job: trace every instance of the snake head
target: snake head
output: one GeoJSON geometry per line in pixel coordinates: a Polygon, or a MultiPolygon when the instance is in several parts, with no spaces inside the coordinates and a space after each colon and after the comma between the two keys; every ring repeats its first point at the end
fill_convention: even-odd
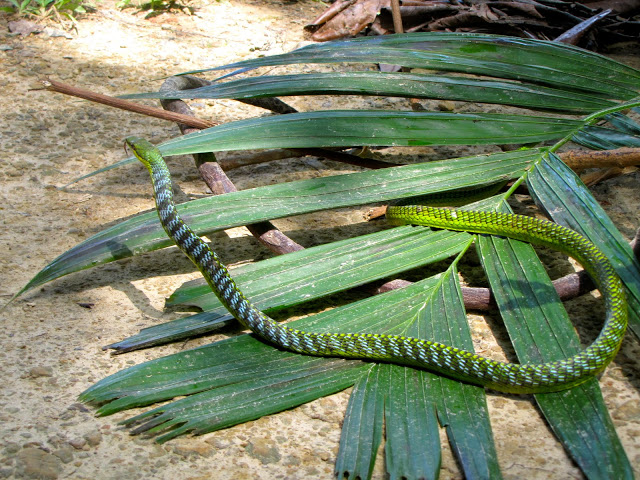
{"type": "Polygon", "coordinates": [[[160,152],[153,144],[142,138],[134,136],[130,136],[125,139],[125,151],[130,150],[136,158],[148,168],[150,168],[152,163],[159,158],[162,159],[160,152]]]}

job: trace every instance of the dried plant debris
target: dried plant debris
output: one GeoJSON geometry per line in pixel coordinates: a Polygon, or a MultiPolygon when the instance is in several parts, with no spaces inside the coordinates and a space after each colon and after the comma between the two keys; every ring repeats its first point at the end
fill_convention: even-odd
{"type": "MultiPolygon", "coordinates": [[[[556,0],[463,0],[459,2],[443,0],[406,0],[400,2],[400,11],[405,32],[425,31],[448,31],[490,33],[559,41],[578,45],[595,51],[614,43],[640,40],[640,0],[606,0],[589,3],[579,3],[556,0]]],[[[374,34],[385,34],[394,33],[393,20],[389,0],[337,0],[306,28],[314,41],[326,41],[355,35],[359,33],[374,34]]]]}
{"type": "Polygon", "coordinates": [[[366,28],[371,26],[375,22],[382,9],[386,9],[390,7],[390,0],[337,0],[324,12],[310,24],[305,27],[307,31],[312,32],[312,39],[315,41],[327,41],[348,36],[356,35],[366,28]]]}

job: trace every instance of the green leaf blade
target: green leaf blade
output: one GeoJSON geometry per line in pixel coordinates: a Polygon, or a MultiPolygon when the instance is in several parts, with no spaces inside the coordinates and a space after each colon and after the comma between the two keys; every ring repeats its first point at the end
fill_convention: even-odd
{"type": "Polygon", "coordinates": [[[198,435],[254,420],[266,415],[276,413],[343,390],[351,385],[361,375],[362,365],[358,368],[343,361],[326,361],[326,359],[316,359],[313,363],[316,368],[303,368],[286,376],[254,377],[243,382],[195,394],[149,411],[128,420],[124,423],[132,426],[148,419],[147,423],[138,427],[133,433],[159,433],[167,431],[157,438],[158,443],[162,443],[188,432],[198,435]]]}
{"type": "MultiPolygon", "coordinates": [[[[351,363],[359,369],[363,362],[305,356],[279,350],[258,340],[250,335],[243,335],[188,351],[178,353],[123,370],[102,380],[84,392],[80,398],[89,403],[105,404],[100,411],[104,415],[128,408],[166,400],[178,396],[238,383],[252,378],[262,380],[265,375],[265,364],[275,379],[282,376],[284,371],[305,370],[304,364],[311,362],[335,361],[351,363]]],[[[417,299],[424,297],[438,284],[438,276],[414,284],[400,291],[394,291],[365,299],[292,322],[290,326],[310,331],[346,332],[350,331],[384,333],[391,331],[406,322],[406,316],[413,311],[417,299]]]]}
{"type": "Polygon", "coordinates": [[[594,150],[608,150],[626,147],[640,147],[640,136],[609,128],[594,126],[585,126],[571,138],[573,141],[594,150]]]}
{"type": "MultiPolygon", "coordinates": [[[[410,227],[395,228],[314,247],[234,269],[234,275],[242,289],[258,304],[266,308],[292,306],[315,297],[334,293],[418,267],[443,260],[459,253],[469,241],[466,232],[434,231],[410,227]],[[250,279],[245,276],[250,272],[250,279]],[[310,284],[314,290],[309,290],[310,284]]],[[[207,284],[202,279],[190,283],[188,288],[180,287],[169,300],[168,305],[184,304],[197,306],[205,310],[219,307],[220,303],[207,284]]]]}
{"type": "MultiPolygon", "coordinates": [[[[200,235],[227,228],[326,209],[365,204],[491,183],[519,177],[529,165],[539,157],[539,151],[531,150],[473,157],[338,176],[299,181],[257,188],[189,202],[178,207],[185,221],[200,235]]],[[[156,212],[149,212],[132,218],[95,235],[61,255],[42,270],[23,288],[23,292],[64,275],[107,262],[171,245],[157,218],[156,212]]]]}
{"type": "Polygon", "coordinates": [[[470,78],[446,76],[437,76],[414,73],[356,72],[333,72],[290,75],[252,77],[186,90],[168,91],[123,95],[122,98],[135,99],[158,98],[163,99],[220,99],[225,98],[238,99],[303,95],[350,94],[458,100],[469,102],[504,104],[537,109],[559,110],[576,113],[587,113],[613,106],[613,102],[602,98],[598,95],[591,95],[572,90],[564,90],[517,82],[482,80],[470,78]]]}
{"type": "Polygon", "coordinates": [[[434,400],[437,393],[430,388],[429,379],[432,375],[425,371],[393,365],[390,370],[389,389],[387,402],[385,406],[386,436],[385,454],[387,471],[391,480],[415,478],[434,479],[438,477],[441,465],[441,452],[438,422],[434,400]]]}
{"type": "Polygon", "coordinates": [[[607,409],[597,380],[593,379],[568,391],[545,394],[536,394],[536,400],[554,432],[588,478],[599,479],[619,479],[632,480],[635,475],[611,420],[603,414],[607,409]],[[549,412],[566,412],[566,414],[554,414],[549,412]],[[600,456],[606,452],[606,460],[600,456]],[[584,452],[588,450],[592,450],[588,454],[584,452]]]}
{"type": "Polygon", "coordinates": [[[568,118],[484,113],[413,112],[380,110],[329,110],[247,119],[216,126],[177,138],[160,146],[161,153],[168,155],[249,149],[338,147],[358,145],[367,146],[478,145],[512,143],[528,143],[559,139],[573,131],[582,123],[568,118]]]}
{"type": "Polygon", "coordinates": [[[295,63],[385,63],[417,68],[433,69],[523,80],[570,89],[577,88],[625,99],[634,97],[640,85],[640,72],[632,68],[591,52],[559,43],[482,34],[454,34],[428,32],[360,38],[307,46],[286,54],[259,58],[208,69],[186,72],[191,73],[236,68],[244,71],[263,66],[287,65],[295,63]]]}
{"type": "Polygon", "coordinates": [[[383,413],[388,387],[390,365],[381,364],[372,366],[365,375],[363,375],[355,385],[349,400],[341,434],[340,445],[337,457],[335,471],[338,478],[354,478],[367,479],[371,478],[378,448],[382,440],[383,424],[383,413]]]}
{"type": "MultiPolygon", "coordinates": [[[[497,457],[497,453],[490,422],[485,390],[481,387],[462,383],[448,378],[431,375],[430,382],[439,422],[446,430],[453,453],[458,460],[466,479],[482,479],[487,478],[498,479],[502,477],[497,457]]],[[[474,351],[472,338],[467,319],[458,278],[458,271],[454,264],[443,281],[443,286],[427,306],[432,320],[426,324],[426,338],[469,351],[474,351]]]]}

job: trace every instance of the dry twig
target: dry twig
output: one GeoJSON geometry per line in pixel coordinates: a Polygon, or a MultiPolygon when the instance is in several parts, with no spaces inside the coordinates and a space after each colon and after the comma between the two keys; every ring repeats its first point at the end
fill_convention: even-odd
{"type": "Polygon", "coordinates": [[[97,93],[93,91],[73,86],[60,82],[49,79],[40,81],[46,90],[85,99],[94,102],[129,111],[170,121],[184,124],[195,128],[202,129],[209,128],[216,125],[217,123],[162,110],[158,108],[142,105],[131,101],[118,98],[97,93]]]}

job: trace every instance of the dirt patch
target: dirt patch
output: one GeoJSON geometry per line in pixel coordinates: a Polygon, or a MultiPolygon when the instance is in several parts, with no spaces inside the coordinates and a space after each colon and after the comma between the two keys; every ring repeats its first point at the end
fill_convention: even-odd
{"type": "MultiPolygon", "coordinates": [[[[6,300],[53,258],[105,227],[152,207],[147,174],[138,164],[109,172],[63,190],[56,189],[74,178],[123,158],[122,138],[136,134],[157,143],[178,135],[173,125],[46,92],[29,91],[43,75],[112,95],[158,88],[162,76],[260,55],[290,51],[303,41],[302,26],[325,8],[313,0],[292,2],[235,0],[200,5],[195,16],[162,15],[150,21],[116,9],[109,0],[100,2],[100,11],[80,21],[77,34],[67,38],[46,31],[26,38],[7,34],[7,17],[2,18],[0,87],[3,91],[0,101],[5,121],[0,141],[1,216],[0,295],[6,300]]],[[[185,280],[198,277],[189,261],[173,248],[81,272],[52,283],[14,302],[2,315],[0,360],[4,379],[0,400],[0,477],[37,478],[291,478],[331,478],[340,434],[340,424],[348,397],[344,392],[286,412],[201,437],[182,437],[160,447],[148,438],[132,437],[116,423],[130,416],[129,412],[102,419],[76,400],[79,393],[96,381],[123,368],[214,340],[216,336],[114,357],[100,348],[134,334],[141,328],[176,317],[176,313],[163,311],[164,299],[185,280]]],[[[496,395],[488,398],[500,460],[506,478],[561,478],[580,476],[528,399],[496,395]]],[[[637,471],[640,467],[640,416],[637,411],[638,344],[627,338],[621,355],[602,379],[603,391],[624,445],[637,471]]],[[[358,170],[351,167],[304,158],[233,171],[230,175],[239,188],[358,170]]],[[[625,235],[630,238],[638,224],[638,174],[632,174],[600,184],[594,191],[625,235]]],[[[360,221],[360,211],[308,215],[275,222],[304,246],[342,235],[336,227],[360,221]]],[[[239,228],[231,234],[213,235],[221,255],[230,263],[259,260],[271,255],[239,228]]],[[[223,121],[264,114],[261,110],[227,101],[193,103],[196,115],[223,121]]],[[[178,201],[207,193],[188,158],[178,158],[171,164],[179,187],[178,201]]],[[[443,478],[459,478],[459,470],[448,449],[443,460],[443,478]]],[[[579,312],[591,311],[590,300],[575,303],[579,312]]],[[[306,110],[312,104],[296,97],[291,103],[306,110]]],[[[377,462],[374,478],[384,478],[382,461],[377,462]]],[[[319,99],[314,105],[329,108],[330,99],[319,99]]],[[[618,58],[638,66],[637,57],[618,58]]],[[[387,100],[366,100],[381,107],[387,100]]]]}

